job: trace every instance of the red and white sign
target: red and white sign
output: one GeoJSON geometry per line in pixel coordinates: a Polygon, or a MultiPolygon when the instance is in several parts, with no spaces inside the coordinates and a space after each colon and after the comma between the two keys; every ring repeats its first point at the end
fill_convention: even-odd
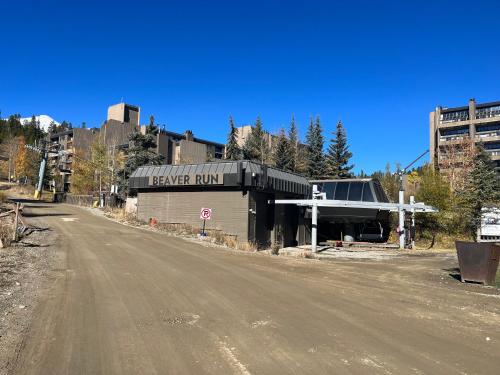
{"type": "Polygon", "coordinates": [[[205,220],[210,220],[211,218],[212,213],[212,209],[210,208],[202,208],[200,212],[200,219],[205,220]]]}

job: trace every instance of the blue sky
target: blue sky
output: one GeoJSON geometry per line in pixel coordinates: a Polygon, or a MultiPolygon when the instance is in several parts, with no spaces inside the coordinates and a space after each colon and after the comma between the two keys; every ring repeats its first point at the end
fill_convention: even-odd
{"type": "Polygon", "coordinates": [[[410,162],[428,147],[428,115],[437,105],[450,106],[465,105],[472,96],[479,102],[500,100],[500,2],[496,1],[286,1],[103,1],[59,2],[49,1],[4,1],[0,3],[0,47],[3,53],[0,62],[0,108],[3,117],[18,112],[25,116],[47,114],[59,121],[66,120],[78,125],[84,121],[91,126],[99,126],[106,116],[107,106],[122,101],[142,106],[142,122],[146,122],[150,114],[172,131],[191,129],[198,137],[225,142],[228,115],[232,114],[238,124],[249,124],[260,114],[267,129],[274,132],[287,125],[293,113],[303,137],[310,116],[321,115],[327,139],[339,119],[345,123],[357,170],[373,171],[384,168],[387,162],[410,162]]]}

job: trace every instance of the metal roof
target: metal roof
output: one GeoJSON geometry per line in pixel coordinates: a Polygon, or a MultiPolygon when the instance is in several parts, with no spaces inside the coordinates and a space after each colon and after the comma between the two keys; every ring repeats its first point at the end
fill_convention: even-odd
{"type": "MultiPolygon", "coordinates": [[[[129,187],[132,189],[151,189],[149,182],[150,177],[170,176],[204,174],[224,174],[223,186],[249,188],[293,193],[303,195],[307,195],[310,190],[310,185],[306,178],[298,174],[287,172],[257,163],[249,161],[220,161],[196,164],[174,165],[146,166],[140,167],[132,173],[129,179],[129,187]],[[238,174],[243,169],[245,173],[244,180],[238,183],[238,174]]],[[[171,187],[163,188],[179,188],[179,186],[171,187]]]]}

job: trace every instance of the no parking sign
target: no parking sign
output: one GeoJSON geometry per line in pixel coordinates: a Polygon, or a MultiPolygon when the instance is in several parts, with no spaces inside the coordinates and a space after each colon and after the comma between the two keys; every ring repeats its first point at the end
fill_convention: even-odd
{"type": "Polygon", "coordinates": [[[205,220],[211,220],[212,210],[211,208],[201,208],[200,215],[200,219],[205,220]]]}

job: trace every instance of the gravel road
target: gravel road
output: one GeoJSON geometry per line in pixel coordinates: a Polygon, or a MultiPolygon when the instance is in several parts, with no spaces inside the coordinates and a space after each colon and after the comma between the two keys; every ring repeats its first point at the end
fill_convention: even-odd
{"type": "Polygon", "coordinates": [[[56,250],[58,259],[19,352],[12,372],[16,374],[461,374],[500,374],[500,295],[496,289],[461,283],[451,276],[456,273],[456,259],[452,256],[398,258],[381,261],[357,260],[334,260],[329,262],[268,256],[205,247],[181,239],[124,226],[79,208],[66,205],[37,206],[27,211],[53,228],[58,235],[56,250]]]}

